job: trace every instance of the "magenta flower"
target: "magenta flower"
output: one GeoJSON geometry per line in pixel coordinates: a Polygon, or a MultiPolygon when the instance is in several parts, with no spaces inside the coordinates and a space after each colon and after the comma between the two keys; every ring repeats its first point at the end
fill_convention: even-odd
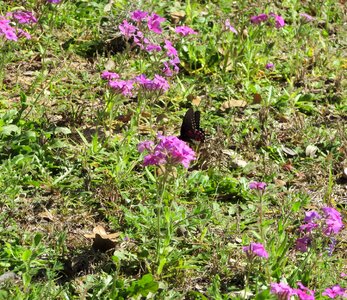
{"type": "Polygon", "coordinates": [[[152,141],[143,141],[145,142],[140,142],[138,145],[138,151],[141,153],[146,150],[148,151],[152,151],[154,146],[154,142],[152,141]]]}
{"type": "Polygon", "coordinates": [[[285,20],[279,15],[272,15],[275,19],[275,27],[277,28],[281,28],[285,26],[285,20]]]}
{"type": "Polygon", "coordinates": [[[162,33],[161,24],[161,23],[165,21],[165,18],[163,18],[158,15],[154,13],[147,18],[148,22],[148,27],[151,31],[159,34],[162,33]]]}
{"type": "Polygon", "coordinates": [[[7,40],[11,40],[16,41],[18,40],[18,36],[17,36],[15,28],[13,28],[10,24],[11,21],[0,16],[0,36],[3,35],[4,35],[7,40]]]}
{"type": "Polygon", "coordinates": [[[162,49],[160,45],[159,45],[148,43],[145,48],[146,51],[149,52],[160,52],[162,49]]]}
{"type": "Polygon", "coordinates": [[[27,39],[31,39],[31,35],[27,32],[21,29],[18,29],[17,32],[18,37],[25,37],[27,39]]]}
{"type": "Polygon", "coordinates": [[[299,282],[296,284],[300,287],[299,288],[294,290],[295,294],[299,297],[300,300],[315,300],[315,296],[314,295],[315,291],[311,290],[306,287],[300,282],[299,282]]]}
{"type": "Polygon", "coordinates": [[[120,77],[117,73],[106,71],[108,70],[106,70],[102,72],[101,75],[102,79],[111,80],[115,79],[119,79],[120,77]]]}
{"type": "Polygon", "coordinates": [[[47,0],[47,2],[51,3],[56,4],[61,2],[61,0],[47,0]]]}
{"type": "Polygon", "coordinates": [[[264,191],[267,185],[265,182],[252,182],[249,184],[249,188],[252,189],[254,189],[262,191],[264,191]]]}
{"type": "Polygon", "coordinates": [[[179,26],[175,28],[175,32],[183,36],[192,35],[192,34],[196,34],[198,33],[191,28],[187,26],[179,26]]]}
{"type": "Polygon", "coordinates": [[[16,11],[12,13],[12,17],[19,23],[22,24],[26,24],[37,23],[37,19],[33,16],[32,12],[26,11],[16,11]]]}
{"type": "Polygon", "coordinates": [[[310,237],[309,236],[305,236],[301,238],[298,238],[295,243],[295,249],[301,252],[307,252],[308,248],[310,245],[312,241],[310,237]]]}
{"type": "Polygon", "coordinates": [[[180,140],[174,136],[163,136],[158,134],[159,143],[153,148],[154,143],[150,141],[146,141],[139,144],[138,148],[140,152],[146,150],[150,152],[149,154],[144,157],[144,166],[153,165],[157,165],[166,164],[173,165],[182,164],[185,168],[189,167],[191,161],[195,159],[195,152],[184,142],[180,140]]]}
{"type": "Polygon", "coordinates": [[[139,10],[138,10],[132,12],[130,17],[133,21],[140,22],[145,19],[147,18],[148,14],[148,12],[139,10]]]}
{"type": "Polygon", "coordinates": [[[318,224],[314,223],[309,223],[301,225],[300,224],[299,230],[303,232],[309,233],[310,232],[314,229],[318,227],[318,224]]]}
{"type": "Polygon", "coordinates": [[[148,90],[153,91],[157,90],[162,91],[166,91],[169,89],[169,85],[166,79],[159,75],[155,75],[153,80],[148,79],[144,74],[141,75],[136,77],[136,81],[140,84],[139,85],[148,90]]]}
{"type": "Polygon", "coordinates": [[[155,74],[154,77],[153,81],[155,85],[155,89],[158,90],[167,91],[169,88],[169,84],[167,80],[166,79],[159,75],[155,74]]]}
{"type": "Polygon", "coordinates": [[[230,20],[228,19],[226,19],[224,24],[226,29],[236,34],[238,34],[237,30],[230,24],[230,20]]]}
{"type": "Polygon", "coordinates": [[[290,299],[292,295],[296,295],[296,291],[289,286],[289,285],[282,282],[278,283],[271,283],[270,286],[270,292],[275,295],[276,295],[279,300],[290,300],[290,299]]]}
{"type": "Polygon", "coordinates": [[[172,57],[177,57],[178,55],[178,54],[177,50],[173,47],[171,42],[168,40],[163,41],[165,42],[165,46],[164,47],[167,51],[167,56],[172,57]]]}
{"type": "Polygon", "coordinates": [[[300,17],[302,17],[305,21],[310,22],[316,19],[310,15],[306,13],[300,13],[300,17]]]}
{"type": "Polygon", "coordinates": [[[268,15],[266,14],[259,14],[261,15],[253,16],[250,18],[251,23],[255,24],[259,24],[268,20],[268,15]]]}
{"type": "Polygon", "coordinates": [[[249,246],[245,246],[242,248],[243,250],[251,260],[253,258],[256,256],[263,257],[267,259],[269,256],[262,243],[250,243],[250,245],[249,246]]]}
{"type": "Polygon", "coordinates": [[[132,91],[134,87],[134,81],[132,80],[113,80],[109,81],[109,86],[114,90],[119,93],[123,94],[125,96],[133,96],[132,91]]]}
{"type": "Polygon", "coordinates": [[[310,223],[316,219],[320,219],[322,217],[317,213],[319,212],[313,211],[309,211],[305,213],[305,215],[304,222],[309,223],[310,223]]]}
{"type": "Polygon", "coordinates": [[[126,38],[130,38],[131,37],[135,34],[138,29],[137,27],[131,24],[126,20],[123,20],[123,23],[118,26],[118,27],[120,31],[126,38]]]}
{"type": "Polygon", "coordinates": [[[346,289],[339,286],[339,285],[335,285],[331,287],[326,289],[325,290],[322,294],[324,296],[326,296],[332,299],[334,299],[336,297],[341,296],[343,298],[347,298],[347,291],[346,289]]]}
{"type": "Polygon", "coordinates": [[[274,64],[272,63],[267,63],[265,67],[267,69],[273,69],[274,68],[274,64]]]}
{"type": "Polygon", "coordinates": [[[323,230],[323,233],[329,236],[329,235],[336,234],[344,227],[341,216],[339,212],[333,208],[329,207],[327,207],[322,208],[322,209],[325,214],[325,220],[326,226],[323,230]]]}

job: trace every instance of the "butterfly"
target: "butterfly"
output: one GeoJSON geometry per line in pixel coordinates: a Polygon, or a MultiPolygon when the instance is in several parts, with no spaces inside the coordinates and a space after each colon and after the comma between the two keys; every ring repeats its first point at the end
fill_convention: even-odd
{"type": "Polygon", "coordinates": [[[204,132],[200,127],[200,113],[201,112],[197,111],[194,112],[193,108],[189,108],[184,117],[183,120],[181,127],[180,135],[178,138],[186,142],[191,142],[195,141],[200,142],[204,142],[205,138],[205,134],[204,132]]]}

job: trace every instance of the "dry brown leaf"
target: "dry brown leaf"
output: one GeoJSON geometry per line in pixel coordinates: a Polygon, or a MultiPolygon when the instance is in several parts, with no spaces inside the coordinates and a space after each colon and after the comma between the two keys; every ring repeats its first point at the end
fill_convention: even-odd
{"type": "Polygon", "coordinates": [[[231,99],[233,100],[230,100],[223,102],[220,108],[223,112],[224,111],[233,107],[245,107],[247,104],[247,102],[243,100],[237,100],[231,99]]]}
{"type": "Polygon", "coordinates": [[[185,13],[184,11],[178,11],[176,12],[172,12],[170,15],[171,19],[173,24],[177,24],[182,20],[184,19],[186,14],[185,13]]]}
{"type": "Polygon", "coordinates": [[[104,69],[107,70],[113,70],[115,67],[115,61],[114,63],[113,59],[108,59],[104,66],[104,69]]]}
{"type": "Polygon", "coordinates": [[[200,96],[196,96],[192,94],[191,94],[187,96],[188,101],[189,101],[195,106],[199,106],[201,102],[201,98],[200,96]]]}
{"type": "Polygon", "coordinates": [[[92,247],[96,250],[102,251],[104,252],[115,247],[117,241],[120,234],[119,232],[107,234],[103,226],[99,225],[93,229],[93,233],[91,234],[87,234],[83,235],[87,238],[90,238],[94,240],[93,243],[92,247]]]}
{"type": "Polygon", "coordinates": [[[37,215],[41,218],[47,221],[54,221],[54,217],[51,212],[50,212],[47,210],[43,211],[45,212],[41,212],[37,215]]]}
{"type": "Polygon", "coordinates": [[[260,104],[262,100],[262,98],[260,94],[259,93],[255,93],[253,96],[253,104],[260,104]]]}

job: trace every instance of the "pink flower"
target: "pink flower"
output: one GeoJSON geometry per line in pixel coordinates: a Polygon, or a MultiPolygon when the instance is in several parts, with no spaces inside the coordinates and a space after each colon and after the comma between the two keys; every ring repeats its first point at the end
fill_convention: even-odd
{"type": "Polygon", "coordinates": [[[18,36],[17,36],[15,28],[13,28],[10,24],[10,20],[4,18],[0,16],[0,36],[3,35],[7,38],[5,39],[16,41],[18,40],[18,36]]]}
{"type": "Polygon", "coordinates": [[[118,27],[120,31],[126,38],[130,38],[131,37],[135,34],[138,29],[137,27],[129,23],[128,22],[127,20],[123,20],[123,23],[118,26],[118,27]]]}
{"type": "Polygon", "coordinates": [[[301,252],[307,252],[309,245],[310,247],[311,241],[312,241],[310,237],[306,236],[305,236],[301,238],[296,239],[295,246],[296,250],[300,251],[301,252]]]}
{"type": "Polygon", "coordinates": [[[177,50],[173,47],[171,42],[168,40],[163,41],[165,42],[165,46],[164,47],[167,51],[167,56],[171,57],[175,57],[179,55],[178,54],[177,50]]]}
{"type": "Polygon", "coordinates": [[[197,34],[198,33],[191,28],[187,26],[179,26],[175,28],[175,32],[183,36],[185,36],[193,34],[197,34]]]}
{"type": "Polygon", "coordinates": [[[310,15],[306,13],[300,13],[300,18],[301,16],[304,20],[305,18],[305,21],[310,22],[316,19],[310,15]]]}
{"type": "Polygon", "coordinates": [[[266,14],[259,14],[261,15],[253,16],[250,18],[251,22],[251,23],[255,24],[259,24],[268,20],[268,15],[266,14]]]}
{"type": "Polygon", "coordinates": [[[310,232],[314,229],[318,227],[318,224],[314,223],[310,223],[306,224],[300,225],[299,229],[300,231],[309,233],[310,232]]]}
{"type": "Polygon", "coordinates": [[[146,19],[147,15],[148,17],[148,12],[139,10],[135,10],[137,11],[132,12],[130,18],[134,21],[140,22],[145,19],[146,19]]]}
{"type": "Polygon", "coordinates": [[[120,77],[117,73],[106,71],[108,70],[106,70],[102,72],[101,75],[102,79],[111,80],[115,79],[119,79],[120,77]]]}
{"type": "Polygon", "coordinates": [[[302,284],[303,283],[299,282],[296,284],[300,287],[299,288],[294,290],[296,295],[298,296],[300,300],[315,300],[314,291],[309,289],[302,284]]]}
{"type": "Polygon", "coordinates": [[[12,13],[12,17],[16,20],[21,24],[26,24],[37,23],[37,19],[35,18],[31,12],[27,11],[16,11],[12,13]]]}
{"type": "Polygon", "coordinates": [[[252,182],[249,184],[249,188],[252,189],[254,189],[262,191],[264,191],[266,187],[267,186],[265,182],[252,182]]]}
{"type": "Polygon", "coordinates": [[[305,215],[304,222],[309,223],[310,223],[314,220],[316,219],[320,219],[322,217],[317,213],[319,212],[313,211],[309,211],[305,213],[305,215]]]}
{"type": "Polygon", "coordinates": [[[61,2],[61,0],[47,0],[47,2],[51,3],[56,4],[61,2]]]}
{"type": "Polygon", "coordinates": [[[132,91],[134,87],[134,81],[132,80],[113,80],[109,81],[109,86],[117,92],[118,92],[124,95],[125,96],[132,96],[132,91]]]}
{"type": "Polygon", "coordinates": [[[25,37],[27,39],[31,39],[31,35],[27,32],[21,29],[18,29],[17,31],[18,37],[25,37]]]}
{"type": "Polygon", "coordinates": [[[154,143],[150,141],[146,141],[142,143],[138,146],[139,151],[148,150],[150,153],[144,157],[144,166],[153,165],[168,164],[173,165],[182,164],[185,168],[189,167],[191,161],[195,159],[195,152],[184,142],[180,140],[174,136],[163,136],[158,134],[159,143],[153,148],[154,143]]]}
{"type": "Polygon", "coordinates": [[[232,32],[236,34],[238,34],[237,30],[230,24],[230,20],[228,19],[226,19],[224,24],[226,29],[231,31],[232,32]]]}
{"type": "Polygon", "coordinates": [[[152,51],[158,52],[162,50],[161,46],[159,45],[154,44],[150,42],[147,38],[144,38],[144,42],[146,45],[145,50],[148,52],[154,52],[152,51]]]}
{"type": "Polygon", "coordinates": [[[136,81],[144,88],[151,91],[155,91],[157,90],[161,91],[165,91],[169,89],[169,85],[166,79],[159,75],[155,75],[153,80],[148,79],[144,74],[141,75],[136,77],[136,81]]]}
{"type": "Polygon", "coordinates": [[[267,63],[265,67],[266,69],[270,69],[274,68],[274,64],[272,63],[267,63]]]}
{"type": "Polygon", "coordinates": [[[334,299],[336,297],[341,296],[343,298],[347,298],[347,291],[346,289],[339,286],[339,285],[335,285],[331,287],[326,289],[325,290],[322,294],[324,296],[326,296],[332,299],[334,299]]]}
{"type": "Polygon", "coordinates": [[[138,144],[138,151],[141,153],[146,150],[148,151],[152,151],[152,150],[154,146],[154,142],[152,141],[145,141],[138,144]]]}
{"type": "Polygon", "coordinates": [[[293,289],[288,285],[282,282],[278,283],[271,283],[270,285],[271,289],[270,290],[271,293],[277,295],[278,299],[283,300],[290,300],[290,299],[292,295],[296,295],[296,291],[293,289]]]}
{"type": "Polygon", "coordinates": [[[246,251],[247,256],[250,258],[252,258],[256,256],[263,257],[267,259],[269,256],[263,245],[260,243],[250,243],[250,245],[249,246],[245,246],[242,248],[245,253],[246,251]]]}
{"type": "Polygon", "coordinates": [[[285,22],[283,18],[284,17],[282,17],[279,15],[273,14],[275,13],[270,13],[270,16],[274,18],[275,20],[275,26],[276,28],[280,28],[285,26],[285,22]]]}
{"type": "Polygon", "coordinates": [[[159,75],[155,74],[153,81],[155,85],[157,91],[158,90],[167,91],[169,88],[169,84],[166,79],[159,75]]]}
{"type": "Polygon", "coordinates": [[[344,227],[341,216],[339,212],[333,208],[329,207],[327,207],[322,208],[322,209],[325,214],[325,220],[326,226],[323,230],[323,233],[329,236],[329,235],[336,234],[344,227]]]}
{"type": "Polygon", "coordinates": [[[159,34],[163,32],[162,31],[161,26],[160,28],[161,23],[165,21],[165,18],[163,18],[158,15],[154,13],[153,14],[149,16],[147,20],[148,20],[148,26],[149,30],[153,31],[154,32],[159,34]]]}

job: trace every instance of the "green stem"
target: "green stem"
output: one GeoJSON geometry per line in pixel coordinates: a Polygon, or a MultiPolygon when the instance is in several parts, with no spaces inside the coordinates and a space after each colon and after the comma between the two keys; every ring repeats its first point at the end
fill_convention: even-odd
{"type": "Polygon", "coordinates": [[[260,195],[259,208],[259,228],[260,232],[261,242],[264,242],[265,241],[264,237],[263,226],[262,228],[263,218],[263,211],[262,207],[263,201],[262,202],[263,198],[263,195],[261,191],[260,195]]]}

